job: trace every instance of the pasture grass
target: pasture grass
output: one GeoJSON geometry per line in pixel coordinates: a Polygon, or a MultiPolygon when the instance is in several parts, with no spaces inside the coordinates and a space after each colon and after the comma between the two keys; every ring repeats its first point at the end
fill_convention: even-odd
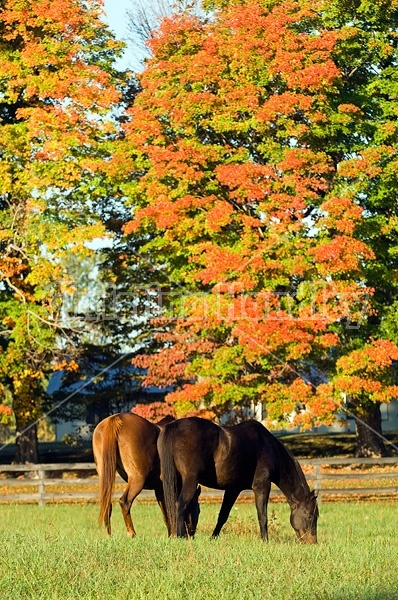
{"type": "Polygon", "coordinates": [[[119,507],[115,505],[112,519],[113,535],[109,539],[97,524],[98,507],[94,505],[49,505],[42,507],[27,505],[0,505],[0,595],[1,599],[80,600],[112,599],[119,600],[252,600],[398,600],[398,503],[393,501],[361,502],[352,503],[323,503],[318,526],[319,543],[314,546],[300,545],[294,538],[294,533],[289,524],[289,509],[285,503],[269,504],[270,540],[268,545],[260,541],[254,505],[239,503],[233,508],[230,518],[217,541],[209,539],[220,504],[202,504],[198,531],[194,540],[168,539],[157,505],[137,503],[133,508],[132,515],[138,535],[134,540],[127,538],[119,507]]]}

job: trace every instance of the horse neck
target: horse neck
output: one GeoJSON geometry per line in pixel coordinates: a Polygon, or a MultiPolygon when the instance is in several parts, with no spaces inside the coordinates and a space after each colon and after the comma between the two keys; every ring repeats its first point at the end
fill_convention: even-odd
{"type": "Polygon", "coordinates": [[[309,494],[310,490],[304,474],[298,462],[282,443],[283,450],[285,454],[283,464],[280,469],[278,486],[286,498],[289,504],[304,501],[309,494]]]}

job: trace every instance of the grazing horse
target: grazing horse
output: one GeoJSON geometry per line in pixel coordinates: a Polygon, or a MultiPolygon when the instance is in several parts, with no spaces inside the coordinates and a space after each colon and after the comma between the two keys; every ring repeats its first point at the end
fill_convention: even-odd
{"type": "MultiPolygon", "coordinates": [[[[132,537],[136,535],[130,513],[133,501],[143,489],[153,489],[158,503],[162,511],[167,528],[170,536],[170,528],[164,502],[163,487],[160,478],[160,467],[157,449],[157,439],[162,427],[168,422],[174,420],[170,417],[166,417],[156,425],[133,413],[119,413],[106,418],[97,425],[94,431],[92,443],[95,462],[99,478],[99,487],[100,509],[99,522],[105,524],[106,534],[111,535],[112,496],[114,491],[116,470],[127,483],[127,487],[119,501],[126,527],[128,536],[132,537]]],[[[187,517],[185,525],[190,535],[194,535],[199,517],[199,508],[198,497],[200,493],[200,487],[194,493],[187,509],[187,517]]]]}
{"type": "Polygon", "coordinates": [[[257,421],[250,420],[231,427],[221,427],[208,420],[196,417],[174,420],[164,428],[157,439],[167,514],[172,535],[183,537],[187,535],[184,517],[199,483],[208,487],[225,490],[222,504],[212,537],[218,536],[240,492],[246,489],[253,489],[262,540],[268,540],[267,521],[267,506],[272,482],[278,486],[285,496],[291,508],[290,522],[300,541],[316,544],[318,511],[315,491],[310,491],[303,472],[298,462],[282,443],[257,421]]]}

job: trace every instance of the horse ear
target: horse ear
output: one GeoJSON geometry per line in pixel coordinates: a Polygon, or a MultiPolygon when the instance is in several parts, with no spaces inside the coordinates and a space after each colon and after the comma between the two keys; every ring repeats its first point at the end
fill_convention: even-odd
{"type": "Polygon", "coordinates": [[[317,499],[318,497],[318,490],[315,490],[315,489],[311,491],[310,498],[317,499]]]}

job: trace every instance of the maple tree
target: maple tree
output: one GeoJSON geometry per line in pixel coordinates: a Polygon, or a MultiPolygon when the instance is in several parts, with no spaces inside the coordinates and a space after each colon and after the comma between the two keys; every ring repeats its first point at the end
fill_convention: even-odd
{"type": "Polygon", "coordinates": [[[40,417],[49,375],[56,369],[76,369],[78,364],[71,357],[73,334],[63,312],[63,296],[74,293],[76,282],[70,268],[71,258],[81,262],[94,251],[88,242],[105,235],[105,227],[96,210],[96,203],[107,194],[101,168],[108,156],[116,124],[109,111],[121,101],[118,86],[122,81],[113,66],[123,47],[102,22],[103,6],[100,0],[77,1],[67,0],[5,0],[0,6],[0,41],[0,116],[1,138],[0,165],[1,180],[0,199],[0,383],[12,396],[12,406],[16,422],[16,462],[38,461],[36,418],[40,417]]]}
{"type": "Polygon", "coordinates": [[[349,399],[349,406],[353,407],[357,416],[357,455],[376,454],[382,454],[386,451],[381,436],[376,436],[375,431],[382,435],[381,422],[378,414],[380,403],[387,402],[398,396],[397,377],[392,365],[398,361],[398,350],[396,344],[388,340],[368,340],[361,348],[342,356],[337,361],[337,373],[334,379],[334,387],[349,399]]]}
{"type": "MultiPolygon", "coordinates": [[[[136,364],[147,369],[146,384],[175,386],[168,400],[176,414],[226,415],[232,408],[266,402],[267,424],[276,427],[289,423],[308,427],[333,421],[345,394],[350,394],[351,411],[370,425],[377,417],[378,404],[395,396],[394,373],[398,340],[391,333],[396,311],[397,275],[397,90],[397,0],[385,0],[381,3],[333,1],[282,0],[212,1],[203,5],[212,12],[207,19],[185,14],[166,18],[150,42],[152,55],[140,77],[141,88],[125,125],[126,147],[135,159],[126,193],[133,208],[133,218],[125,224],[126,236],[149,236],[139,252],[169,281],[163,299],[166,312],[157,337],[164,349],[138,358],[136,364]],[[386,360],[371,370],[367,361],[375,360],[382,345],[386,360]]],[[[361,453],[377,453],[372,438],[361,447],[361,453]]]]}

